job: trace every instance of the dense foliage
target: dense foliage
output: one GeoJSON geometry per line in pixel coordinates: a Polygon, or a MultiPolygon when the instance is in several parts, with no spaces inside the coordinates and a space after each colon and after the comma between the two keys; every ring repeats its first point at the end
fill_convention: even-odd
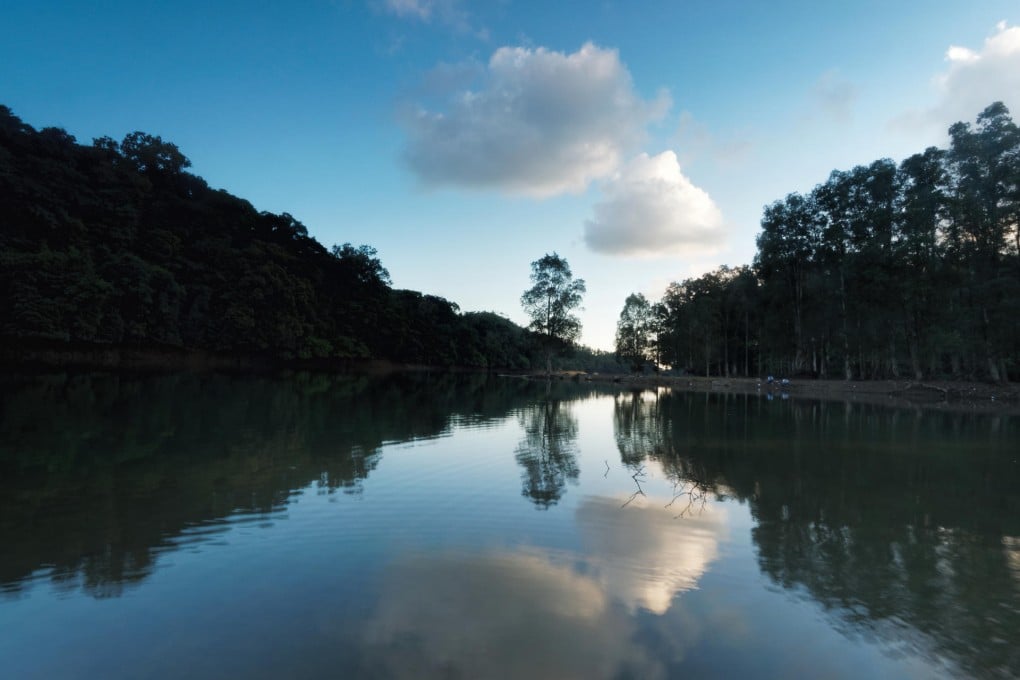
{"type": "Polygon", "coordinates": [[[24,347],[44,342],[73,345],[168,347],[290,359],[385,359],[418,364],[524,369],[542,354],[531,333],[495,313],[460,313],[456,304],[439,297],[390,287],[389,275],[371,247],[346,244],[327,250],[292,215],[257,211],[248,201],[209,187],[203,179],[186,171],[190,163],[175,145],[137,131],[118,142],[105,136],[87,147],[59,128],[32,129],[0,105],[0,339],[9,346],[24,347]]]}
{"type": "Polygon", "coordinates": [[[671,285],[654,309],[646,358],[679,369],[710,375],[809,375],[850,379],[968,377],[1002,380],[1020,377],[1020,133],[1002,103],[995,103],[979,114],[976,124],[958,123],[949,128],[950,148],[929,148],[896,164],[887,158],[847,171],[836,171],[807,195],[793,193],[765,208],[753,267],[725,268],[671,285]]]}

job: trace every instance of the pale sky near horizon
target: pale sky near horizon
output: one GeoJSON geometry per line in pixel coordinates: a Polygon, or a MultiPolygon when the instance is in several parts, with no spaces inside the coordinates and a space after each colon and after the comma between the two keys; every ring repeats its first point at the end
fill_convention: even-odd
{"type": "Polygon", "coordinates": [[[830,172],[886,157],[896,160],[946,142],[946,128],[956,120],[972,121],[986,105],[1001,99],[1020,120],[1020,2],[1003,0],[702,2],[545,2],[441,0],[308,0],[304,2],[70,2],[7,0],[0,5],[0,101],[32,127],[61,126],[84,143],[141,129],[178,145],[200,176],[266,210],[294,214],[324,246],[346,242],[374,245],[396,286],[441,295],[469,310],[492,310],[526,324],[519,302],[532,261],[553,250],[568,259],[576,276],[586,279],[583,343],[611,350],[616,320],[628,294],[638,291],[656,299],[670,281],[752,261],[763,206],[824,181],[830,172]]]}

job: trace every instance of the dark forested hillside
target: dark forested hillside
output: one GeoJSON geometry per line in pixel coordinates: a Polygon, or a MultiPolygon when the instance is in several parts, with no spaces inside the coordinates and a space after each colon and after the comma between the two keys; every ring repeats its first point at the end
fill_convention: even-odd
{"type": "Polygon", "coordinates": [[[371,247],[346,244],[327,250],[292,215],[259,212],[248,202],[209,185],[187,170],[190,163],[175,145],[137,131],[119,142],[105,137],[83,146],[61,128],[35,130],[0,105],[0,339],[11,348],[48,344],[183,348],[280,359],[389,359],[397,362],[527,369],[536,350],[529,333],[499,315],[487,313],[460,314],[456,304],[435,296],[391,288],[389,275],[371,247]]]}
{"type": "Polygon", "coordinates": [[[836,171],[806,195],[794,193],[765,207],[753,266],[724,268],[672,285],[640,324],[621,319],[621,338],[633,345],[635,333],[647,335],[647,358],[680,369],[711,375],[810,375],[823,378],[975,378],[999,381],[1020,377],[1020,132],[1003,103],[994,103],[977,116],[976,124],[958,123],[949,128],[949,149],[929,148],[898,163],[885,158],[847,171],[836,171]]]}

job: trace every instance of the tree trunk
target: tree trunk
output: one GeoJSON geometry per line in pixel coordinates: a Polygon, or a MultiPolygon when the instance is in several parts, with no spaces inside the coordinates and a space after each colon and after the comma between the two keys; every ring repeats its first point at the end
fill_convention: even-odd
{"type": "Polygon", "coordinates": [[[915,380],[919,381],[923,379],[923,373],[921,367],[918,348],[916,340],[913,340],[908,342],[912,370],[913,370],[915,380]]]}
{"type": "Polygon", "coordinates": [[[748,313],[745,309],[745,332],[744,355],[744,377],[750,377],[749,368],[749,324],[748,313]]]}
{"type": "Polygon", "coordinates": [[[840,270],[840,295],[841,315],[844,373],[845,380],[849,381],[853,379],[853,374],[850,359],[846,305],[845,276],[841,268],[840,270]]]}
{"type": "Polygon", "coordinates": [[[984,339],[984,346],[990,377],[993,382],[1001,382],[1002,378],[999,369],[998,362],[995,356],[993,345],[990,339],[990,323],[987,308],[982,307],[982,327],[984,339]]]}
{"type": "Polygon", "coordinates": [[[890,344],[889,348],[890,354],[890,369],[893,377],[898,379],[900,375],[896,354],[895,339],[895,335],[890,335],[890,344]]]}
{"type": "Polygon", "coordinates": [[[988,365],[990,377],[993,382],[1002,382],[1002,380],[997,360],[993,356],[989,356],[987,362],[988,360],[988,365]]]}

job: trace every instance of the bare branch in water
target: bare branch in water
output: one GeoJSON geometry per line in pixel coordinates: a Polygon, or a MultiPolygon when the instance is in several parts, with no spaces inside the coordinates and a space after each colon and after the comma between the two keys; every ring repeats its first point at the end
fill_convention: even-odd
{"type": "Polygon", "coordinates": [[[687,505],[673,518],[675,519],[684,517],[692,508],[696,503],[699,504],[698,512],[703,511],[707,501],[707,487],[695,481],[681,480],[678,479],[674,481],[673,490],[673,496],[669,503],[668,502],[663,508],[671,508],[681,498],[687,496],[687,505]]]}
{"type": "Polygon", "coordinates": [[[638,496],[646,496],[641,485],[641,480],[645,479],[644,472],[644,467],[642,464],[632,476],[632,478],[635,482],[637,489],[621,507],[624,508],[628,505],[638,496]]]}

